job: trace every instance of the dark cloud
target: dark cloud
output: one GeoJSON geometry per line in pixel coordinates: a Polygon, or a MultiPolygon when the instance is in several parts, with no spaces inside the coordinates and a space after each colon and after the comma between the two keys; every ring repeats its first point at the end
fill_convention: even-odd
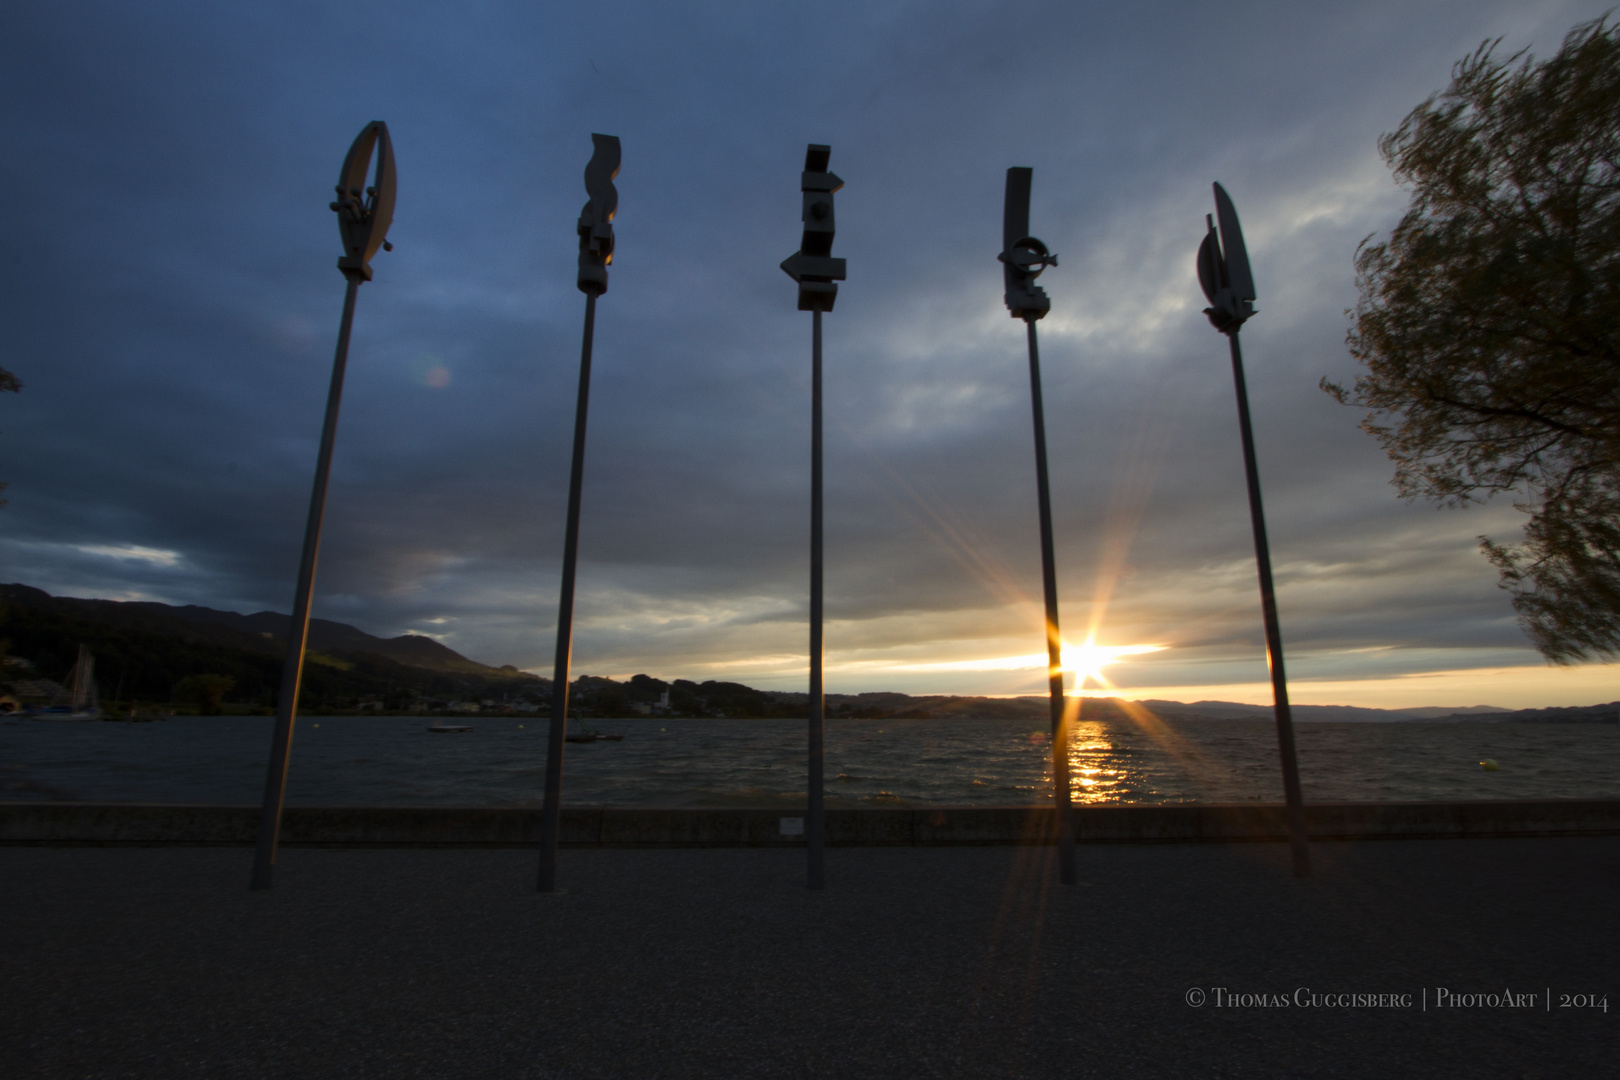
{"type": "Polygon", "coordinates": [[[1491,36],[1547,53],[1596,3],[1403,5],[1177,4],[591,5],[574,12],[493,4],[469,13],[405,4],[13,7],[0,17],[7,165],[0,173],[0,281],[8,314],[6,360],[28,387],[0,404],[6,577],[74,595],[138,596],[247,610],[288,607],[342,289],[328,192],[348,141],[371,118],[389,121],[402,175],[393,242],[359,299],[316,609],[378,633],[431,632],[479,660],[544,668],[550,655],[582,302],[573,284],[573,233],[592,130],[624,139],[618,259],[598,319],[575,658],[583,671],[743,676],[787,688],[801,680],[807,570],[808,324],[776,264],[797,246],[797,171],[806,141],[831,142],[849,279],[827,324],[829,618],[835,689],[1026,690],[1039,674],[905,672],[899,666],[1035,652],[1039,646],[1030,417],[1021,328],[1002,310],[996,252],[1004,168],[1035,167],[1035,229],[1062,257],[1042,338],[1066,622],[1114,643],[1170,643],[1132,677],[1161,685],[1254,681],[1259,652],[1251,551],[1224,342],[1204,324],[1190,265],[1215,177],[1234,192],[1257,264],[1262,312],[1244,338],[1288,641],[1302,673],[1348,678],[1533,661],[1473,538],[1517,528],[1511,508],[1449,514],[1396,501],[1380,451],[1315,383],[1353,375],[1342,341],[1355,243],[1397,219],[1403,200],[1376,156],[1375,138],[1446,81],[1451,63],[1491,36]]]}

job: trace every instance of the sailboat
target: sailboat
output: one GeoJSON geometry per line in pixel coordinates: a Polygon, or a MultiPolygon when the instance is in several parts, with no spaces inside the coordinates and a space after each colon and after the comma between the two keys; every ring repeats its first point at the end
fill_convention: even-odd
{"type": "Polygon", "coordinates": [[[99,695],[94,676],[94,658],[85,645],[81,644],[77,661],[70,675],[66,695],[68,699],[65,703],[54,702],[36,713],[37,718],[51,720],[100,720],[103,715],[99,702],[99,695]]]}

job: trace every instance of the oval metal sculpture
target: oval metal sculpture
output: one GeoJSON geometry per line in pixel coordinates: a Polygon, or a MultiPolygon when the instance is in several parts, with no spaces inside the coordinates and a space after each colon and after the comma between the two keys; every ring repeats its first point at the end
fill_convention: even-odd
{"type": "Polygon", "coordinates": [[[1239,417],[1269,665],[1294,871],[1298,877],[1310,876],[1310,860],[1275,593],[1239,336],[1242,325],[1255,314],[1256,290],[1239,221],[1230,197],[1219,183],[1213,185],[1216,215],[1206,215],[1207,232],[1196,256],[1197,277],[1210,305],[1204,312],[1213,326],[1228,338],[1239,417]]]}
{"type": "Polygon", "coordinates": [[[259,825],[251,887],[258,891],[272,887],[291,743],[307,643],[311,601],[352,322],[359,284],[373,279],[370,261],[379,249],[392,250],[385,237],[392,222],[396,184],[394,158],[386,124],[376,120],[362,129],[345,158],[331,209],[337,214],[344,251],[337,264],[347,283],[293,605],[259,825]],[[375,171],[371,185],[366,182],[375,157],[375,171]]]}
{"type": "Polygon", "coordinates": [[[394,156],[386,123],[377,120],[366,126],[353,143],[345,160],[336,190],[338,198],[329,205],[337,214],[345,253],[337,265],[347,275],[356,274],[366,281],[372,280],[371,260],[379,249],[393,250],[385,238],[392,221],[396,189],[394,156]],[[365,182],[375,155],[375,177],[370,186],[365,182]]]}

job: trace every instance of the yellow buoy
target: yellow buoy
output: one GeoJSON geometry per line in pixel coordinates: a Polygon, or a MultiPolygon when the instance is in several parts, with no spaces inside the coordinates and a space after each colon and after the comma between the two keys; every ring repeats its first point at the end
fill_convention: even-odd
{"type": "Polygon", "coordinates": [[[1499,763],[1494,759],[1484,759],[1479,764],[1484,771],[1499,771],[1500,767],[1499,763]]]}

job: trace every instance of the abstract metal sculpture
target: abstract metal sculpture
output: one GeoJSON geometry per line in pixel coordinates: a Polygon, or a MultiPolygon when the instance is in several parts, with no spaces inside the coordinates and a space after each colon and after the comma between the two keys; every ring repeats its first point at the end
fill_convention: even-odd
{"type": "Polygon", "coordinates": [[[1214,327],[1228,338],[1237,402],[1271,680],[1294,874],[1305,878],[1311,873],[1308,843],[1284,665],[1282,643],[1239,338],[1241,327],[1255,312],[1256,292],[1239,222],[1230,197],[1218,182],[1213,185],[1216,215],[1206,217],[1207,233],[1197,253],[1197,275],[1210,305],[1204,312],[1214,327]]]}
{"type": "Polygon", "coordinates": [[[809,143],[801,179],[803,233],[800,250],[781,263],[781,268],[799,284],[798,309],[813,312],[812,354],[811,571],[810,594],[810,664],[807,837],[807,887],[813,890],[823,889],[824,791],[823,565],[822,314],[833,309],[839,281],[845,279],[845,259],[830,256],[835,233],[834,193],[841,189],[844,181],[827,170],[831,147],[809,143]]]}
{"type": "Polygon", "coordinates": [[[562,774],[567,718],[569,674],[580,512],[596,298],[607,291],[614,248],[613,222],[619,198],[612,182],[619,173],[621,157],[620,140],[614,136],[592,134],[594,152],[585,170],[585,184],[589,197],[578,220],[579,256],[577,287],[587,295],[573,441],[554,667],[551,720],[548,735],[538,888],[542,893],[555,891],[562,774]]]}
{"type": "Polygon", "coordinates": [[[1050,253],[1045,244],[1029,234],[1032,168],[1009,167],[1005,187],[1003,252],[997,258],[1004,264],[1005,302],[1012,316],[1026,322],[1036,458],[1040,536],[1047,645],[1053,780],[1058,828],[1060,882],[1073,885],[1077,879],[1068,748],[1068,719],[1063,683],[1062,650],[1043,405],[1036,324],[1051,308],[1047,294],[1033,282],[1047,267],[1058,265],[1057,255],[1050,253]]]}
{"type": "Polygon", "coordinates": [[[347,284],[291,618],[258,833],[251,887],[258,891],[272,886],[291,743],[307,643],[310,610],[333,448],[343,385],[350,334],[359,284],[373,279],[370,261],[379,249],[393,250],[385,238],[391,223],[396,191],[395,163],[386,124],[378,120],[367,125],[353,142],[344,162],[336,190],[338,198],[329,207],[336,212],[345,253],[337,262],[347,284]],[[375,155],[374,183],[365,184],[375,155]]]}

